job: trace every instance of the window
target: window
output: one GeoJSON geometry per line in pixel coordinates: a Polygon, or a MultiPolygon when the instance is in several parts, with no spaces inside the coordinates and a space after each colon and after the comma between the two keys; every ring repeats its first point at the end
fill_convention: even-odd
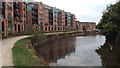
{"type": "Polygon", "coordinates": [[[54,19],[54,23],[55,22],[58,20],[54,19]]]}
{"type": "Polygon", "coordinates": [[[45,18],[41,17],[40,16],[40,20],[43,20],[45,18]]]}
{"type": "Polygon", "coordinates": [[[40,29],[42,32],[43,28],[43,24],[44,23],[40,22],[40,29]]]}
{"type": "Polygon", "coordinates": [[[16,26],[16,24],[14,24],[14,28],[16,32],[17,31],[16,26]]]}
{"type": "Polygon", "coordinates": [[[18,25],[18,33],[20,30],[20,25],[18,25]]]}
{"type": "Polygon", "coordinates": [[[9,2],[7,2],[7,6],[11,6],[11,3],[9,2]]]}
{"type": "Polygon", "coordinates": [[[47,10],[46,10],[47,12],[49,11],[47,10]]]}
{"type": "Polygon", "coordinates": [[[48,14],[45,15],[48,16],[48,14]]]}
{"type": "Polygon", "coordinates": [[[42,6],[38,7],[41,9],[39,10],[43,10],[43,7],[42,6]]]}
{"type": "Polygon", "coordinates": [[[2,22],[2,31],[4,31],[4,22],[2,22]]]}
{"type": "Polygon", "coordinates": [[[40,15],[43,15],[45,13],[41,12],[40,11],[40,15]]]}
{"type": "Polygon", "coordinates": [[[8,31],[11,32],[12,30],[12,22],[10,21],[8,21],[8,31]]]}
{"type": "Polygon", "coordinates": [[[47,27],[45,27],[46,32],[47,31],[47,27]]]}
{"type": "Polygon", "coordinates": [[[32,8],[34,5],[33,4],[29,4],[28,6],[27,4],[27,11],[32,10],[32,8]]]}

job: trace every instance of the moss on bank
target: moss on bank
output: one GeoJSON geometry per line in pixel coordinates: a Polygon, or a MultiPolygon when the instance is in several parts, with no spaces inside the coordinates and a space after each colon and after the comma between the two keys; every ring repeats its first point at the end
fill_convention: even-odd
{"type": "MultiPolygon", "coordinates": [[[[32,56],[34,55],[29,51],[30,50],[26,48],[26,45],[30,39],[30,36],[29,38],[25,38],[17,41],[14,46],[12,50],[13,54],[13,62],[14,66],[45,66],[45,65],[41,63],[36,59],[32,56]]],[[[42,59],[41,58],[41,60],[42,60],[42,59]]]]}

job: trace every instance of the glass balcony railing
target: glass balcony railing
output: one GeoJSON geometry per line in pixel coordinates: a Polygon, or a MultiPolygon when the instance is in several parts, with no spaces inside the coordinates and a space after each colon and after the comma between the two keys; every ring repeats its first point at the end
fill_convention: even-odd
{"type": "Polygon", "coordinates": [[[58,24],[58,26],[62,26],[62,24],[58,24]]]}
{"type": "Polygon", "coordinates": [[[39,15],[37,13],[33,13],[32,15],[39,15]]]}
{"type": "Polygon", "coordinates": [[[37,9],[38,8],[34,7],[31,9],[37,11],[37,9]]]}
{"type": "Polygon", "coordinates": [[[34,21],[39,20],[36,18],[31,19],[34,21]]]}
{"type": "Polygon", "coordinates": [[[8,10],[11,10],[12,12],[12,7],[11,6],[7,6],[8,10]]]}
{"type": "Polygon", "coordinates": [[[20,16],[20,13],[18,12],[13,13],[16,15],[14,16],[20,16]]]}

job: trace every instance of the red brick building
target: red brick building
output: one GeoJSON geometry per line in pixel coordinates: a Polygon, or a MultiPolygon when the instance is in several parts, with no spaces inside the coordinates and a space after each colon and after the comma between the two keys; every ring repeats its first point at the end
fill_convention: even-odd
{"type": "Polygon", "coordinates": [[[0,16],[1,16],[2,26],[2,35],[5,36],[9,35],[13,33],[21,32],[25,31],[25,27],[28,26],[25,24],[30,24],[36,28],[36,30],[47,32],[52,31],[60,31],[75,30],[79,28],[79,30],[83,30],[82,29],[83,26],[87,26],[87,30],[94,30],[96,25],[94,22],[84,22],[74,21],[76,20],[75,16],[76,15],[69,12],[66,12],[63,10],[58,9],[58,8],[43,4],[42,2],[0,2],[0,9],[2,9],[2,14],[0,16]]]}
{"type": "Polygon", "coordinates": [[[86,30],[91,31],[96,29],[96,23],[94,22],[82,22],[76,21],[76,22],[78,26],[79,30],[83,30],[83,27],[87,28],[86,29],[86,30]]]}
{"type": "Polygon", "coordinates": [[[25,9],[26,5],[25,7],[25,2],[1,2],[2,13],[1,17],[2,15],[2,36],[4,36],[8,35],[12,33],[24,31],[24,24],[26,20],[26,14],[25,9]]]}
{"type": "Polygon", "coordinates": [[[48,31],[46,32],[51,31],[61,31],[74,29],[76,28],[75,25],[75,15],[70,13],[71,12],[66,12],[63,10],[57,9],[59,8],[49,6],[42,3],[43,2],[37,2],[39,3],[35,2],[30,2],[32,3],[27,3],[27,10],[28,8],[27,13],[27,22],[29,22],[33,23],[34,27],[36,24],[36,28],[41,31],[46,31],[44,32],[48,31]],[[31,19],[30,15],[31,17],[32,15],[32,21],[31,19]],[[32,13],[33,11],[33,15],[32,13]]]}

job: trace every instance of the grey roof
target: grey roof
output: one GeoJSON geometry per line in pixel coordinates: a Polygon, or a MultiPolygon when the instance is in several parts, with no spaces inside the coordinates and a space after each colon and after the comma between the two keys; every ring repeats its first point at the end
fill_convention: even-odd
{"type": "Polygon", "coordinates": [[[50,10],[54,8],[56,8],[56,9],[58,12],[63,11],[59,9],[55,7],[54,7],[44,4],[43,4],[45,8],[50,9],[50,10]]]}
{"type": "Polygon", "coordinates": [[[50,6],[48,6],[50,5],[43,4],[45,8],[50,9],[54,8],[50,6]]]}

